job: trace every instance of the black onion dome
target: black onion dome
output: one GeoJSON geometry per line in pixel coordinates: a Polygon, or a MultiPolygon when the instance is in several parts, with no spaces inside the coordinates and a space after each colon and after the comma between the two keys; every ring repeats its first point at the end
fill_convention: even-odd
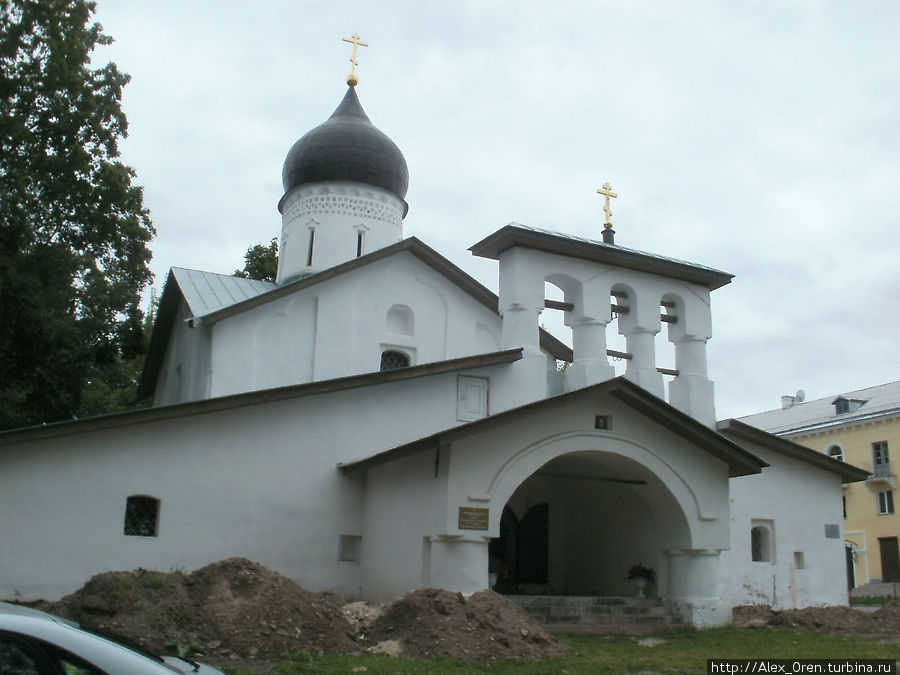
{"type": "Polygon", "coordinates": [[[371,123],[364,111],[352,85],[340,104],[327,121],[302,136],[289,151],[283,166],[283,184],[285,193],[300,185],[325,181],[353,181],[378,187],[393,193],[403,202],[408,188],[408,169],[402,153],[395,143],[371,123]]]}

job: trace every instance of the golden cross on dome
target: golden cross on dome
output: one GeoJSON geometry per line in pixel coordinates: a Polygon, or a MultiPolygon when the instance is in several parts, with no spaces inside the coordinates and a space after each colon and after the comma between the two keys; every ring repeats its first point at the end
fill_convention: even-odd
{"type": "Polygon", "coordinates": [[[350,38],[342,38],[343,41],[353,44],[353,51],[350,60],[352,67],[350,74],[347,77],[347,84],[354,87],[359,81],[356,71],[356,67],[358,66],[357,55],[357,50],[358,46],[369,47],[368,43],[361,41],[358,33],[354,33],[350,38]]]}
{"type": "Polygon", "coordinates": [[[608,229],[612,228],[612,220],[611,222],[612,212],[610,206],[610,198],[617,198],[617,194],[612,192],[611,185],[606,181],[601,188],[597,190],[597,193],[605,195],[605,200],[604,211],[606,215],[606,219],[604,223],[604,228],[608,229]]]}

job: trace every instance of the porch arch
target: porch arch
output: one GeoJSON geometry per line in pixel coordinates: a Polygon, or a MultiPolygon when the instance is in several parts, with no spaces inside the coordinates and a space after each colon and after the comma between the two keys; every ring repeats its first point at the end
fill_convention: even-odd
{"type": "MultiPolygon", "coordinates": [[[[490,524],[489,537],[499,537],[499,515],[514,493],[526,480],[551,461],[562,456],[580,454],[598,457],[605,455],[624,458],[643,468],[644,473],[659,482],[664,491],[657,491],[656,501],[667,502],[666,507],[656,509],[663,520],[671,520],[670,525],[685,532],[685,538],[677,543],[677,548],[689,549],[704,548],[702,522],[716,519],[710,514],[712,506],[706,508],[702,497],[691,485],[690,481],[659,453],[631,439],[609,433],[581,430],[561,433],[541,439],[513,453],[491,476],[485,494],[489,498],[491,513],[499,514],[490,524]]],[[[663,507],[662,502],[653,506],[663,507]]]]}

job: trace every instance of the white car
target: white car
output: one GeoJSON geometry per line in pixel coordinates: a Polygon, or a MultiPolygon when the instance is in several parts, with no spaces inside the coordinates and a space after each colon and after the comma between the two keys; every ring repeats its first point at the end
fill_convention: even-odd
{"type": "Polygon", "coordinates": [[[223,675],[220,671],[212,667],[176,657],[160,657],[128,647],[113,640],[84,630],[68,620],[22,606],[0,602],[0,675],[164,675],[197,673],[211,675],[223,675]]]}

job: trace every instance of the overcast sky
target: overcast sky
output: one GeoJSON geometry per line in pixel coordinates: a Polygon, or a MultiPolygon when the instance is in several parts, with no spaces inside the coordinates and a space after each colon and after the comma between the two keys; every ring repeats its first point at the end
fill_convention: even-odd
{"type": "MultiPolygon", "coordinates": [[[[293,141],[328,117],[345,94],[351,47],[340,39],[357,31],[370,46],[360,49],[358,95],[372,122],[396,142],[407,158],[411,177],[404,235],[419,237],[496,292],[497,263],[472,257],[466,248],[511,221],[584,237],[601,238],[603,200],[595,190],[608,180],[619,196],[613,204],[617,244],[722,269],[735,275],[733,283],[713,293],[714,338],[709,342],[710,376],[716,383],[718,417],[737,416],[780,406],[780,396],[804,389],[809,400],[899,379],[900,287],[900,4],[893,0],[615,1],[502,2],[498,1],[273,2],[164,0],[99,0],[96,18],[117,42],[94,55],[97,62],[114,61],[132,77],[123,102],[130,126],[122,158],[135,168],[158,233],[152,245],[157,287],[173,265],[229,274],[242,266],[245,249],[280,235],[281,164],[293,141]]],[[[661,365],[674,367],[669,351],[661,351],[661,365]]]]}

